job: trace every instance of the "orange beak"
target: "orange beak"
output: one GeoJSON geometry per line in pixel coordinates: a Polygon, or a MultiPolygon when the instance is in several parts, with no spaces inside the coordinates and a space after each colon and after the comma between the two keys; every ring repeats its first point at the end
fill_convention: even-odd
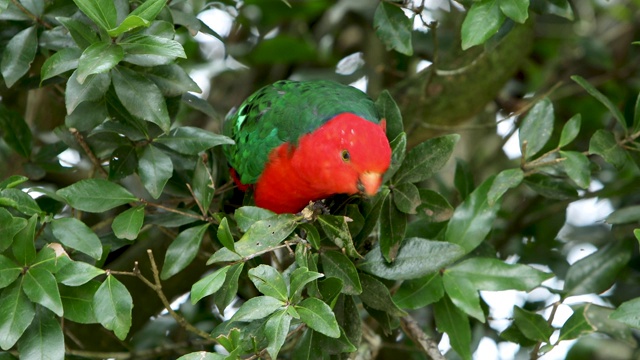
{"type": "Polygon", "coordinates": [[[376,194],[382,182],[382,174],[374,172],[366,172],[361,174],[358,180],[358,190],[365,193],[369,196],[372,196],[376,194]]]}

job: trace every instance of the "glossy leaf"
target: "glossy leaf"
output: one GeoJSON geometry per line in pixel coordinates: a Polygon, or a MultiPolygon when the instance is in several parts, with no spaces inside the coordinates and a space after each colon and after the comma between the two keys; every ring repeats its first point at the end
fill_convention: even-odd
{"type": "Polygon", "coordinates": [[[241,321],[248,322],[254,320],[261,319],[270,315],[285,306],[285,302],[269,296],[258,296],[250,299],[243,303],[238,310],[229,321],[241,321]]]}
{"type": "Polygon", "coordinates": [[[84,22],[75,18],[63,17],[56,17],[57,22],[58,21],[66,28],[76,44],[81,49],[73,48],[69,48],[63,49],[54,55],[64,51],[73,49],[73,50],[78,52],[77,61],[82,53],[82,51],[91,45],[100,41],[99,37],[91,27],[84,22]]]}
{"type": "Polygon", "coordinates": [[[264,331],[266,337],[268,341],[267,351],[272,359],[276,359],[279,352],[287,337],[290,327],[292,317],[283,310],[272,314],[265,324],[264,331]]]}
{"type": "Polygon", "coordinates": [[[10,247],[13,241],[15,235],[23,229],[27,224],[27,220],[22,218],[17,217],[13,217],[6,209],[0,207],[0,233],[4,235],[0,239],[0,252],[4,251],[10,247]]]}
{"type": "Polygon", "coordinates": [[[570,143],[576,138],[580,131],[581,125],[581,114],[576,114],[565,123],[562,130],[558,147],[564,147],[570,143]]]}
{"type": "Polygon", "coordinates": [[[294,214],[281,214],[273,217],[255,222],[247,231],[235,245],[236,252],[244,257],[252,255],[278,245],[290,235],[295,229],[297,225],[298,219],[294,214]]]}
{"type": "Polygon", "coordinates": [[[26,266],[32,263],[36,257],[36,253],[34,241],[35,241],[35,232],[37,224],[37,216],[35,215],[28,219],[26,226],[15,235],[13,244],[11,248],[15,259],[21,265],[26,266]]]}
{"type": "Polygon", "coordinates": [[[577,75],[574,75],[570,78],[577,83],[583,88],[592,96],[604,105],[611,113],[617,121],[620,126],[627,132],[627,125],[624,116],[617,106],[614,105],[612,101],[599,91],[585,79],[577,75]]]}
{"type": "Polygon", "coordinates": [[[590,163],[588,158],[580,152],[572,151],[560,151],[560,156],[565,159],[562,163],[562,165],[569,178],[575,182],[580,188],[587,189],[590,183],[590,163]]]}
{"type": "Polygon", "coordinates": [[[380,2],[375,12],[373,23],[377,35],[384,44],[388,50],[395,50],[405,55],[409,56],[413,54],[413,50],[411,41],[412,23],[400,8],[389,3],[384,2],[380,2]]]}
{"type": "Polygon", "coordinates": [[[316,298],[307,298],[297,305],[295,308],[300,315],[300,320],[310,328],[332,338],[338,338],[340,335],[340,329],[338,325],[333,312],[327,304],[316,298]]]}
{"type": "Polygon", "coordinates": [[[310,271],[305,267],[299,267],[292,272],[290,278],[289,299],[291,299],[298,295],[304,288],[307,284],[317,279],[324,277],[324,274],[319,273],[314,271],[310,271]]]}
{"type": "Polygon", "coordinates": [[[19,277],[22,272],[23,267],[18,265],[10,259],[3,255],[0,255],[0,289],[4,288],[12,283],[19,277]]]}
{"type": "Polygon", "coordinates": [[[244,206],[237,209],[234,214],[235,219],[239,229],[243,232],[245,232],[256,222],[260,220],[264,220],[272,217],[276,215],[275,213],[269,210],[253,206],[244,206]]]}
{"type": "Polygon", "coordinates": [[[379,240],[380,250],[385,259],[389,262],[393,262],[396,259],[399,247],[404,239],[407,225],[407,215],[399,211],[393,203],[392,197],[396,195],[392,193],[392,196],[386,198],[383,204],[379,222],[380,236],[379,240]]]}
{"type": "Polygon", "coordinates": [[[438,271],[461,257],[464,253],[462,248],[455,244],[446,242],[434,241],[418,238],[406,238],[394,263],[390,264],[383,257],[378,247],[373,248],[358,265],[359,268],[369,273],[382,278],[392,280],[403,280],[419,278],[438,271]]]}
{"type": "Polygon", "coordinates": [[[0,191],[0,201],[5,201],[7,200],[11,203],[7,204],[2,204],[12,207],[18,211],[28,216],[37,215],[42,215],[42,211],[34,199],[29,195],[25,192],[14,188],[4,189],[5,190],[0,191]]]}
{"type": "Polygon", "coordinates": [[[588,322],[597,332],[606,334],[622,343],[632,345],[636,345],[636,340],[631,328],[626,324],[618,320],[613,318],[614,309],[607,307],[596,305],[592,303],[586,305],[584,314],[588,322]]]}
{"type": "Polygon", "coordinates": [[[191,78],[183,68],[176,64],[170,64],[159,66],[154,66],[148,69],[146,73],[147,77],[155,83],[165,97],[179,96],[186,92],[192,92],[201,93],[202,91],[195,81],[191,78]]]}
{"type": "Polygon", "coordinates": [[[456,306],[468,315],[473,317],[483,323],[485,322],[485,316],[480,305],[480,302],[478,290],[471,281],[463,277],[459,277],[446,271],[443,273],[443,285],[448,297],[453,303],[456,306]]]}
{"type": "Polygon", "coordinates": [[[133,302],[130,294],[126,287],[112,275],[109,275],[95,293],[94,298],[94,314],[97,320],[107,329],[113,331],[120,340],[125,340],[131,326],[133,302]]]}
{"type": "Polygon", "coordinates": [[[506,16],[519,23],[523,23],[528,19],[528,14],[529,0],[498,0],[499,2],[500,9],[506,16]]]}
{"type": "Polygon", "coordinates": [[[439,301],[444,294],[444,288],[441,275],[437,272],[420,278],[404,281],[393,296],[393,300],[399,307],[409,309],[417,309],[439,301]]]}
{"type": "Polygon", "coordinates": [[[588,305],[575,308],[573,313],[566,321],[563,325],[561,329],[559,334],[558,341],[575,339],[585,334],[593,332],[595,330],[589,323],[586,318],[585,313],[585,309],[588,305]]]}
{"type": "Polygon", "coordinates": [[[317,220],[325,234],[329,237],[329,240],[345,251],[348,256],[355,258],[360,258],[362,257],[355,248],[347,222],[346,217],[342,216],[324,215],[320,215],[317,220]]]}
{"type": "Polygon", "coordinates": [[[402,115],[398,106],[387,90],[383,90],[376,100],[375,104],[376,108],[380,114],[381,118],[386,120],[386,133],[387,137],[390,142],[398,138],[404,130],[404,127],[402,119],[402,115]]]}
{"type": "Polygon", "coordinates": [[[611,319],[619,321],[632,327],[638,329],[640,328],[640,298],[635,298],[621,304],[610,316],[611,319]]]}
{"type": "Polygon", "coordinates": [[[213,147],[225,144],[234,144],[233,140],[226,136],[212,133],[203,129],[193,127],[183,126],[174,129],[167,135],[155,139],[155,142],[162,144],[177,152],[189,155],[195,155],[201,152],[209,149],[213,147]]]}
{"type": "Polygon", "coordinates": [[[569,296],[593,293],[599,293],[609,288],[614,282],[619,271],[624,268],[631,258],[631,250],[623,243],[612,243],[571,265],[566,275],[565,279],[564,290],[565,296],[569,296]]]}
{"type": "Polygon", "coordinates": [[[160,197],[168,180],[170,179],[173,174],[173,164],[170,157],[163,151],[150,144],[144,148],[138,162],[138,167],[137,171],[143,184],[155,200],[160,197]]]}
{"type": "Polygon", "coordinates": [[[55,237],[64,245],[82,252],[96,259],[100,259],[102,256],[102,243],[95,233],[86,225],[81,221],[75,218],[60,218],[58,219],[54,219],[51,223],[52,231],[55,237]]]}
{"type": "Polygon", "coordinates": [[[82,211],[99,213],[127,203],[139,200],[127,190],[119,185],[102,179],[86,179],[77,182],[56,192],[57,195],[65,199],[72,207],[82,211]]]}
{"type": "Polygon", "coordinates": [[[197,160],[192,182],[192,188],[194,197],[199,203],[204,215],[206,215],[214,195],[215,183],[208,164],[205,157],[204,157],[197,160]]]}
{"type": "Polygon", "coordinates": [[[8,88],[12,87],[19,79],[27,73],[35,57],[36,51],[38,46],[37,41],[37,26],[31,26],[19,32],[9,39],[3,52],[0,62],[0,71],[8,88]]]}
{"type": "Polygon", "coordinates": [[[288,292],[287,285],[282,275],[274,267],[262,264],[253,268],[248,271],[249,278],[254,284],[258,290],[263,294],[286,302],[288,298],[288,292]]]}
{"type": "Polygon", "coordinates": [[[589,148],[589,154],[595,154],[600,155],[603,159],[617,168],[620,169],[624,166],[627,160],[627,155],[624,149],[618,145],[613,134],[610,132],[599,128],[590,139],[589,148]]]}
{"type": "Polygon", "coordinates": [[[390,165],[388,169],[383,176],[383,184],[385,183],[393,177],[402,164],[406,155],[406,151],[407,141],[406,133],[402,132],[394,138],[390,143],[390,147],[392,152],[390,165]]]}
{"type": "Polygon", "coordinates": [[[417,213],[422,217],[434,222],[442,222],[450,219],[453,214],[454,209],[442,195],[434,191],[426,189],[419,189],[420,199],[421,203],[417,209],[417,213]]]}
{"type": "Polygon", "coordinates": [[[607,216],[606,222],[610,224],[625,224],[640,221],[640,205],[634,205],[632,206],[624,207],[616,210],[607,216]]]}
{"type": "Polygon", "coordinates": [[[32,132],[22,116],[17,112],[9,109],[2,104],[0,104],[0,128],[2,128],[2,136],[5,143],[18,154],[25,158],[29,158],[32,150],[32,132]]]}
{"type": "Polygon", "coordinates": [[[225,280],[222,286],[218,291],[215,297],[215,303],[220,313],[224,315],[224,310],[229,306],[236,297],[236,294],[238,290],[239,277],[244,267],[244,263],[239,263],[232,265],[227,273],[225,280]]]}
{"type": "Polygon", "coordinates": [[[544,342],[549,342],[549,339],[554,330],[544,317],[538,314],[528,311],[514,305],[514,321],[520,331],[528,338],[535,341],[544,342]]]}
{"type": "Polygon", "coordinates": [[[128,15],[116,28],[110,29],[107,32],[110,37],[116,37],[124,33],[137,28],[149,26],[150,22],[138,16],[134,15],[128,15]]]}
{"type": "Polygon", "coordinates": [[[124,58],[124,53],[123,49],[120,45],[104,42],[99,42],[91,45],[84,50],[78,61],[78,66],[76,74],[76,78],[79,83],[83,84],[89,75],[103,73],[107,72],[117,65],[124,58]]]}
{"type": "Polygon", "coordinates": [[[225,281],[227,273],[231,266],[225,266],[206,276],[201,279],[192,285],[191,292],[191,303],[194,304],[203,298],[210,295],[215,293],[221,288],[225,281]]]}
{"type": "Polygon", "coordinates": [[[67,114],[72,114],[79,104],[88,101],[94,101],[102,99],[107,91],[111,82],[110,74],[106,73],[89,76],[81,85],[77,79],[77,69],[70,77],[67,83],[65,94],[65,101],[67,112],[67,114]]]}
{"type": "Polygon", "coordinates": [[[578,193],[574,187],[565,181],[540,174],[535,174],[527,177],[524,181],[526,185],[539,194],[545,197],[558,200],[564,200],[577,199],[578,193]]]}
{"type": "Polygon", "coordinates": [[[181,271],[191,263],[199,251],[201,242],[209,224],[207,224],[191,227],[181,232],[173,241],[167,250],[164,262],[160,276],[163,281],[167,279],[181,271]]]}
{"type": "Polygon", "coordinates": [[[217,237],[221,244],[226,248],[232,251],[235,251],[234,240],[233,236],[229,228],[228,221],[225,216],[220,223],[217,230],[217,237]]]}
{"type": "Polygon", "coordinates": [[[112,80],[115,91],[119,100],[127,111],[134,116],[143,120],[151,122],[159,126],[165,133],[169,133],[170,124],[170,120],[165,100],[157,86],[151,81],[138,72],[123,67],[119,67],[111,71],[112,80]],[[139,96],[139,94],[145,94],[145,96],[139,96]]]}
{"type": "Polygon", "coordinates": [[[351,260],[343,254],[332,250],[321,253],[320,257],[322,262],[322,270],[327,278],[335,277],[341,280],[343,284],[342,292],[351,295],[357,295],[362,293],[362,288],[356,268],[351,260]]]}
{"type": "Polygon", "coordinates": [[[138,160],[135,148],[128,144],[117,147],[112,153],[109,163],[109,173],[108,180],[116,182],[115,181],[122,179],[132,174],[138,166],[138,160]]]}
{"type": "Polygon", "coordinates": [[[119,214],[115,217],[111,227],[115,235],[120,239],[135,240],[138,236],[144,221],[144,215],[145,209],[143,205],[138,205],[140,206],[133,207],[119,214]]]}
{"type": "Polygon", "coordinates": [[[228,358],[228,357],[229,356],[218,353],[214,353],[203,351],[197,351],[199,352],[194,352],[181,356],[176,360],[224,360],[228,358]]]}
{"type": "Polygon", "coordinates": [[[456,164],[454,178],[454,182],[455,188],[458,192],[461,200],[465,200],[470,193],[474,190],[475,186],[475,182],[469,164],[465,161],[456,157],[456,164]]]}
{"type": "Polygon", "coordinates": [[[78,61],[82,53],[81,49],[75,48],[67,48],[59,51],[54,54],[45,61],[41,68],[41,81],[48,79],[74,69],[78,68],[78,61]]]}
{"type": "Polygon", "coordinates": [[[496,177],[487,195],[488,205],[493,207],[509,189],[517,187],[524,179],[524,172],[520,169],[508,169],[500,172],[496,177]]]}
{"type": "Polygon", "coordinates": [[[402,164],[393,178],[393,183],[398,184],[405,182],[415,183],[428,179],[445,165],[452,153],[455,145],[461,136],[456,134],[452,134],[430,139],[414,147],[406,156],[402,164]]]}
{"type": "Polygon", "coordinates": [[[1,181],[0,182],[0,190],[2,190],[10,188],[14,188],[23,183],[29,180],[30,179],[26,177],[21,175],[12,175],[1,181]]]}
{"type": "Polygon", "coordinates": [[[177,58],[187,58],[181,43],[174,40],[152,35],[136,35],[127,38],[119,43],[125,51],[124,61],[137,65],[144,66],[152,66],[165,65],[177,58]]]}
{"type": "Polygon", "coordinates": [[[393,316],[401,317],[407,315],[407,313],[400,309],[393,301],[388,288],[381,282],[373,277],[366,274],[360,274],[360,280],[362,285],[363,291],[359,296],[362,302],[371,308],[387,312],[388,313],[393,316]]]}
{"type": "Polygon", "coordinates": [[[60,269],[55,275],[56,281],[68,286],[79,286],[85,284],[97,276],[105,273],[105,271],[101,269],[84,262],[78,261],[71,261],[60,269]]]}
{"type": "Polygon", "coordinates": [[[163,0],[145,0],[142,4],[132,11],[130,15],[138,16],[148,21],[151,21],[155,19],[157,15],[161,12],[167,2],[163,0]]]}
{"type": "Polygon", "coordinates": [[[4,350],[9,350],[19,339],[30,324],[35,316],[35,312],[32,304],[24,293],[22,287],[22,282],[18,281],[3,290],[0,299],[1,306],[0,307],[0,348],[4,350]]]}
{"type": "Polygon", "coordinates": [[[116,27],[117,16],[116,9],[114,2],[110,0],[73,0],[84,14],[88,16],[92,20],[100,27],[104,30],[108,30],[116,27]]]}
{"type": "Polygon", "coordinates": [[[363,204],[362,209],[362,214],[364,217],[364,222],[362,228],[354,240],[355,244],[359,244],[366,239],[369,235],[376,227],[382,210],[382,206],[385,200],[389,195],[390,191],[387,186],[382,186],[378,193],[363,204]]]}
{"type": "Polygon", "coordinates": [[[550,138],[553,131],[554,119],[553,103],[547,97],[537,102],[529,111],[522,121],[519,131],[519,138],[521,150],[526,142],[526,152],[522,155],[527,159],[529,159],[538,153],[543,148],[550,138]]]}
{"type": "Polygon", "coordinates": [[[63,316],[63,309],[59,292],[55,277],[49,271],[36,267],[32,267],[24,274],[23,288],[25,293],[31,301],[42,305],[55,313],[59,316],[63,316]]]}
{"type": "Polygon", "coordinates": [[[415,185],[411,183],[403,183],[394,187],[392,191],[393,200],[397,209],[404,213],[409,214],[416,214],[417,207],[421,205],[420,193],[415,185]]]}
{"type": "Polygon", "coordinates": [[[506,17],[500,9],[500,0],[482,0],[473,3],[466,15],[462,25],[461,34],[462,41],[461,46],[464,51],[471,47],[477,45],[482,44],[492,36],[497,33],[506,17]]]}
{"type": "Polygon", "coordinates": [[[48,310],[40,309],[32,322],[18,342],[18,346],[20,353],[20,357],[24,359],[63,359],[65,356],[65,345],[63,332],[59,322],[48,310]]]}
{"type": "Polygon", "coordinates": [[[462,311],[455,306],[446,295],[441,300],[434,304],[434,314],[436,325],[439,331],[448,334],[452,348],[456,351],[461,358],[465,360],[471,360],[471,332],[468,318],[462,311]]]}
{"type": "Polygon", "coordinates": [[[498,291],[505,290],[509,290],[530,291],[542,284],[542,282],[552,277],[553,273],[546,273],[535,269],[529,266],[521,264],[508,264],[499,259],[491,258],[483,258],[477,257],[466,260],[447,269],[445,273],[459,278],[463,278],[467,280],[478,290],[498,291]]]}

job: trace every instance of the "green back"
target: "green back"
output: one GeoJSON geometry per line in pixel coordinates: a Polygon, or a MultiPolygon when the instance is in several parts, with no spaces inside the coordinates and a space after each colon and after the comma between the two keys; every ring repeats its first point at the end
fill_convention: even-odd
{"type": "Polygon", "coordinates": [[[224,134],[233,138],[237,144],[224,147],[225,154],[231,166],[239,173],[242,183],[251,184],[256,182],[264,168],[271,150],[286,142],[295,144],[302,135],[312,132],[340,113],[350,112],[375,123],[381,121],[373,102],[366,94],[352,87],[329,81],[309,81],[301,82],[282,80],[258,90],[243,102],[236,113],[230,116],[224,124],[224,134]]]}

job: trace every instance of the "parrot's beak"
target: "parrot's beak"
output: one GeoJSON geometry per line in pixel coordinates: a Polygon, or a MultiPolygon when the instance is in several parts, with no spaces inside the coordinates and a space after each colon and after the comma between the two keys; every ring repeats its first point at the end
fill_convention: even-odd
{"type": "Polygon", "coordinates": [[[372,196],[376,194],[382,182],[382,174],[374,172],[366,172],[361,174],[358,180],[358,184],[357,186],[359,191],[363,192],[369,196],[372,196]]]}

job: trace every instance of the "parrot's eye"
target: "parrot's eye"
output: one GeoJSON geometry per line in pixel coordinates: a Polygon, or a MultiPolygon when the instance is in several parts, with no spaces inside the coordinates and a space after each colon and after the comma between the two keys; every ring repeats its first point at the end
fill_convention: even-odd
{"type": "Polygon", "coordinates": [[[348,150],[342,150],[341,155],[343,161],[348,162],[350,161],[350,152],[349,154],[348,150]]]}

